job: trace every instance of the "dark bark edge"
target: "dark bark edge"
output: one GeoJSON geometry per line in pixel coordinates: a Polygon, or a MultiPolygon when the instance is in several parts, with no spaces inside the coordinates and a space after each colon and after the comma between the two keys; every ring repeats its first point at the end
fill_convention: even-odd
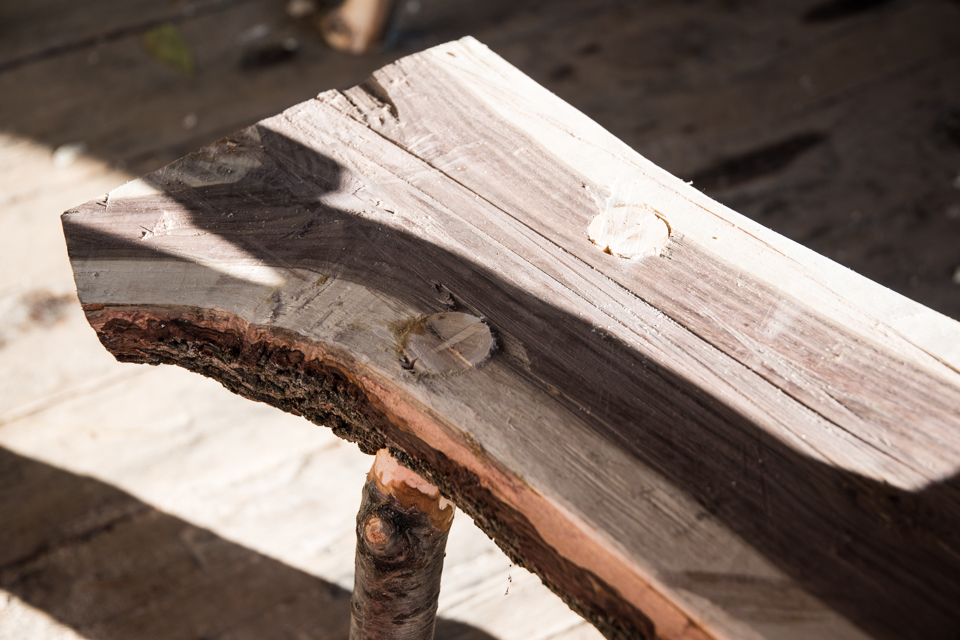
{"type": "Polygon", "coordinates": [[[622,598],[616,589],[585,568],[571,562],[546,543],[526,516],[498,500],[480,481],[476,474],[396,425],[367,396],[351,375],[349,360],[307,356],[318,349],[316,344],[292,331],[276,327],[253,325],[230,313],[179,306],[141,306],[89,304],[83,307],[102,344],[118,361],[153,365],[173,364],[216,380],[231,392],[305,418],[318,425],[330,427],[337,436],[356,443],[363,452],[371,454],[387,446],[396,459],[437,486],[445,497],[454,501],[496,543],[513,562],[537,574],[545,585],[610,640],[657,639],[653,622],[640,610],[622,598]]]}

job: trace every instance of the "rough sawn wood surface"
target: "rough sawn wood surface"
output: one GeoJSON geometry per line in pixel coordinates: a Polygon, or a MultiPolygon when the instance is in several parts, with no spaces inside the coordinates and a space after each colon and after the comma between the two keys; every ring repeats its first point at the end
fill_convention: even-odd
{"type": "Polygon", "coordinates": [[[960,456],[960,325],[834,264],[717,204],[647,161],[479,44],[468,38],[402,59],[352,90],[327,92],[64,215],[63,222],[82,304],[102,343],[122,361],[177,364],[215,378],[233,391],[322,423],[371,452],[383,446],[438,486],[517,560],[532,570],[610,638],[949,638],[960,625],[960,502],[956,478],[960,456]],[[455,376],[423,376],[402,366],[402,332],[424,316],[448,310],[484,318],[500,348],[483,367],[455,376]],[[651,255],[628,260],[605,252],[587,238],[592,219],[619,206],[666,222],[670,239],[651,255]]]}

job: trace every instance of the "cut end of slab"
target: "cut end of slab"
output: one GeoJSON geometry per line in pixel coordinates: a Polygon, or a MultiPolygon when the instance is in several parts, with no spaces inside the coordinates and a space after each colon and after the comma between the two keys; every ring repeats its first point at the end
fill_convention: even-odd
{"type": "Polygon", "coordinates": [[[607,208],[595,218],[588,227],[589,239],[606,253],[625,258],[639,258],[660,254],[670,236],[670,229],[666,222],[646,205],[636,205],[622,204],[607,208]]]}

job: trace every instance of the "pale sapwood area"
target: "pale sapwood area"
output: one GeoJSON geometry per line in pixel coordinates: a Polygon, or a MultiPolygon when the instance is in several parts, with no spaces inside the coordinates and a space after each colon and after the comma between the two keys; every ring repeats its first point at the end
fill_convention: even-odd
{"type": "Polygon", "coordinates": [[[471,516],[500,545],[611,638],[952,638],[960,624],[960,429],[960,324],[871,282],[733,212],[663,171],[469,37],[399,60],[351,90],[325,92],[62,216],[81,303],[103,344],[121,361],[175,364],[217,379],[228,389],[325,425],[370,453],[385,446],[471,516]],[[423,353],[445,365],[439,370],[416,368],[423,353]],[[482,353],[483,325],[490,330],[492,354],[482,353]],[[465,346],[472,352],[465,360],[445,353],[465,346]]]}

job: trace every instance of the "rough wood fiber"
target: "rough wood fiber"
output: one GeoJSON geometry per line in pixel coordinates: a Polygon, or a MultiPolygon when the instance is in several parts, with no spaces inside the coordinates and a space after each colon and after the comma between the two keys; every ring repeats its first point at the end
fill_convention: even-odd
{"type": "Polygon", "coordinates": [[[216,378],[233,391],[307,417],[372,451],[386,445],[466,511],[515,559],[531,569],[611,638],[950,638],[959,625],[960,463],[960,326],[750,222],[666,174],[469,38],[405,58],[348,92],[328,92],[68,213],[63,221],[82,303],[103,344],[122,361],[177,364],[216,378]],[[499,347],[482,368],[426,377],[403,367],[404,329],[448,310],[483,318],[499,347]],[[669,235],[662,247],[627,260],[591,242],[588,229],[596,217],[612,210],[666,224],[669,235]]]}

